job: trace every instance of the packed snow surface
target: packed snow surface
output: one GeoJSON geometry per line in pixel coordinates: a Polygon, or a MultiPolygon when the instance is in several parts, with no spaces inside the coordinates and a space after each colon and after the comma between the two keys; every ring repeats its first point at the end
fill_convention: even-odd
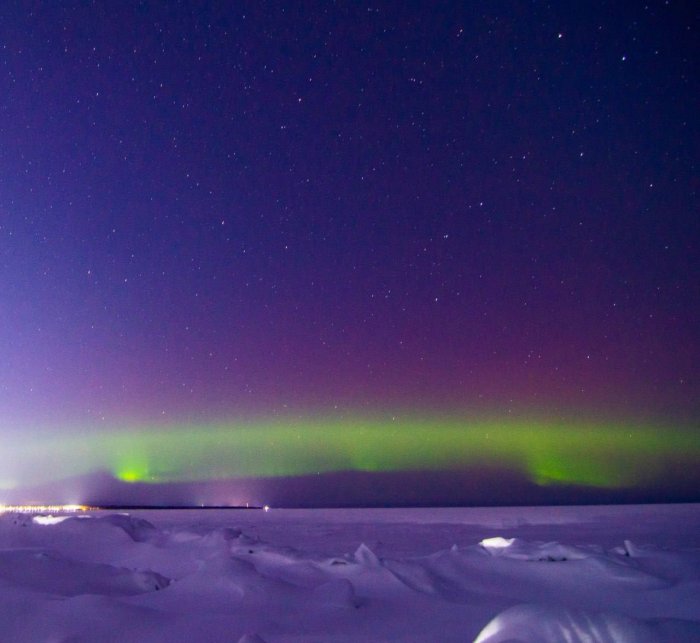
{"type": "Polygon", "coordinates": [[[82,641],[220,641],[245,643],[321,641],[548,642],[700,641],[700,505],[651,505],[643,506],[545,508],[334,510],[189,510],[105,512],[55,516],[8,513],[0,515],[0,631],[5,641],[77,642],[82,641]]]}

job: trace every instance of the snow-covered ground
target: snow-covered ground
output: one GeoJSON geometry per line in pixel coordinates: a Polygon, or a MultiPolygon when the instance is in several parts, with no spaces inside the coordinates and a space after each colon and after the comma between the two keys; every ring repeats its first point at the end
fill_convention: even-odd
{"type": "Polygon", "coordinates": [[[199,510],[96,512],[59,519],[11,513],[0,514],[0,640],[5,641],[168,641],[276,642],[281,641],[540,641],[700,641],[700,505],[539,508],[338,510],[199,510]]]}

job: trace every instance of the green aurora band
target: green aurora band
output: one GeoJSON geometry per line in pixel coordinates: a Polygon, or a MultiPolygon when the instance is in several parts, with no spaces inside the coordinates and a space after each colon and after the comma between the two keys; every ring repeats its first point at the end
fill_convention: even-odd
{"type": "Polygon", "coordinates": [[[19,441],[4,440],[0,452],[0,489],[31,485],[107,470],[124,482],[161,483],[220,479],[294,476],[343,471],[381,472],[466,470],[487,465],[521,472],[537,485],[572,484],[603,488],[632,487],[661,479],[668,467],[680,464],[696,465],[700,460],[700,440],[695,430],[632,424],[610,424],[576,421],[494,420],[434,417],[423,419],[300,419],[185,426],[76,432],[19,441]]]}

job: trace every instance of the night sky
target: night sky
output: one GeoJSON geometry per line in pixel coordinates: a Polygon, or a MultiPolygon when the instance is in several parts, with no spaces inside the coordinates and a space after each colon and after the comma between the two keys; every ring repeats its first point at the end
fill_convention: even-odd
{"type": "Polygon", "coordinates": [[[393,3],[17,2],[3,4],[0,34],[0,498],[92,501],[90,480],[100,480],[102,501],[223,502],[348,503],[580,501],[597,488],[608,499],[700,499],[691,472],[700,465],[700,211],[698,198],[700,13],[693,2],[399,2],[393,3]]]}

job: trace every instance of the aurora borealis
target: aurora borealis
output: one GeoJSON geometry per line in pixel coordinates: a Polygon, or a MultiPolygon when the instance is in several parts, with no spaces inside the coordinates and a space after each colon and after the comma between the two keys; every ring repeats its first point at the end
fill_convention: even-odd
{"type": "Polygon", "coordinates": [[[6,492],[30,483],[36,485],[106,470],[123,483],[143,483],[154,485],[186,482],[304,476],[343,472],[459,471],[485,465],[518,472],[535,485],[572,485],[608,489],[659,485],[672,467],[693,467],[700,456],[700,445],[693,430],[643,425],[598,425],[588,422],[561,422],[470,419],[452,417],[400,419],[392,418],[357,418],[349,422],[330,419],[303,420],[287,418],[269,422],[251,422],[226,425],[150,427],[85,434],[64,432],[59,437],[43,436],[27,442],[26,436],[14,443],[5,441],[1,463],[5,478],[0,484],[6,492]]]}
{"type": "MultiPolygon", "coordinates": [[[[589,3],[584,7],[535,3],[387,3],[377,6],[312,2],[291,9],[279,3],[133,2],[99,4],[43,2],[8,6],[0,23],[0,460],[0,499],[82,503],[92,475],[106,475],[115,485],[103,497],[118,505],[126,488],[146,486],[157,504],[159,486],[320,477],[332,486],[345,472],[368,478],[357,502],[378,502],[382,474],[402,476],[394,500],[436,475],[472,473],[516,504],[522,500],[509,475],[577,503],[581,488],[609,492],[663,488],[667,500],[690,498],[678,485],[700,466],[700,206],[697,189],[699,89],[697,15],[684,3],[589,3]]],[[[478,492],[455,489],[449,501],[478,503],[478,492]]],[[[313,505],[315,490],[310,491],[287,501],[313,505]]],[[[443,486],[425,495],[439,504],[443,486]]]]}
{"type": "Polygon", "coordinates": [[[267,425],[196,427],[111,434],[91,447],[92,453],[110,453],[114,476],[126,481],[182,481],[220,477],[286,476],[334,471],[369,471],[436,470],[469,466],[481,460],[522,469],[538,484],[563,483],[610,487],[633,485],[645,478],[653,480],[668,459],[686,459],[691,462],[700,456],[700,445],[693,435],[669,429],[661,436],[658,427],[630,427],[626,435],[623,427],[565,426],[517,422],[416,421],[398,424],[394,421],[326,421],[304,422],[286,420],[267,425]]]}

